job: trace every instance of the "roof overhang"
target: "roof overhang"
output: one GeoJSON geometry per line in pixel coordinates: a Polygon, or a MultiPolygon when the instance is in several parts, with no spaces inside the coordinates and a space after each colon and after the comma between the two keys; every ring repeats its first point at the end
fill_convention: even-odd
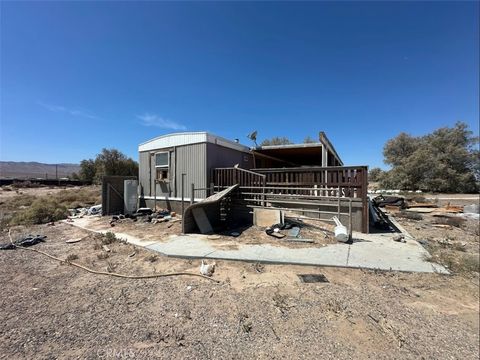
{"type": "Polygon", "coordinates": [[[150,140],[139,145],[138,151],[141,152],[169,148],[194,144],[199,143],[210,143],[244,152],[249,152],[250,148],[242,144],[205,132],[182,132],[178,133],[175,133],[163,135],[150,140]]]}

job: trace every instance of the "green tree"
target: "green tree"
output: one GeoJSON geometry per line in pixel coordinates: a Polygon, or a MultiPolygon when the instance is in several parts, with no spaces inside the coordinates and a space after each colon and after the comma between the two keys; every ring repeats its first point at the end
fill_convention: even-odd
{"type": "Polygon", "coordinates": [[[381,182],[383,187],[405,189],[419,189],[437,192],[473,192],[477,191],[480,178],[479,151],[475,146],[478,142],[478,138],[472,136],[472,132],[468,129],[468,125],[462,122],[457,122],[454,127],[444,127],[424,136],[416,137],[403,133],[385,143],[384,151],[385,163],[392,166],[391,170],[381,175],[381,182]]]}
{"type": "Polygon", "coordinates": [[[377,167],[370,169],[368,176],[369,181],[371,181],[375,182],[379,181],[382,175],[383,171],[383,170],[377,167]]]}
{"type": "Polygon", "coordinates": [[[95,159],[86,159],[81,161],[80,166],[80,170],[77,174],[73,174],[72,176],[81,180],[99,183],[102,181],[103,176],[110,175],[138,176],[138,163],[132,159],[127,157],[117,149],[109,149],[103,148],[101,153],[97,155],[95,159]]]}
{"type": "Polygon", "coordinates": [[[266,139],[262,141],[261,146],[280,145],[292,144],[292,142],[286,137],[273,137],[270,139],[266,139]]]}
{"type": "Polygon", "coordinates": [[[81,161],[80,166],[80,170],[78,174],[78,178],[81,180],[88,181],[93,181],[95,177],[96,170],[95,165],[95,161],[91,159],[86,159],[81,161]]]}
{"type": "Polygon", "coordinates": [[[95,178],[97,182],[100,182],[103,176],[117,175],[124,176],[138,176],[138,163],[132,159],[127,157],[117,149],[108,149],[104,148],[97,156],[95,160],[95,178]]]}

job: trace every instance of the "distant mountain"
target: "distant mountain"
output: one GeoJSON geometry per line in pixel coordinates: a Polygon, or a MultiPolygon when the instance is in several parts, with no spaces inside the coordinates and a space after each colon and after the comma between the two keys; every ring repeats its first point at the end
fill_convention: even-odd
{"type": "Polygon", "coordinates": [[[59,177],[57,178],[68,177],[74,172],[78,173],[80,169],[79,164],[62,163],[60,164],[49,164],[34,162],[22,162],[0,161],[0,178],[18,178],[22,179],[27,178],[56,178],[56,171],[59,177]]]}

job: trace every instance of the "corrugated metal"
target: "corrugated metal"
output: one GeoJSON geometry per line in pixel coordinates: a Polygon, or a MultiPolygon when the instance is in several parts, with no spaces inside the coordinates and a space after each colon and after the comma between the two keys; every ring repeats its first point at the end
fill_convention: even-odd
{"type": "MultiPolygon", "coordinates": [[[[176,179],[176,197],[181,197],[181,185],[182,173],[186,173],[184,187],[185,185],[184,196],[190,198],[191,194],[191,183],[195,184],[195,188],[207,188],[207,148],[206,143],[177,147],[176,150],[176,169],[175,173],[176,179]]],[[[200,191],[195,193],[195,198],[204,198],[206,195],[205,191],[200,191]]]]}
{"type": "Polygon", "coordinates": [[[149,196],[151,193],[150,167],[149,162],[151,161],[151,157],[149,152],[139,152],[139,178],[140,192],[140,196],[149,196]]]}
{"type": "Polygon", "coordinates": [[[211,182],[212,181],[211,176],[212,169],[216,168],[227,167],[234,167],[237,163],[239,167],[245,169],[251,169],[253,166],[253,157],[250,153],[246,153],[227,148],[218,145],[207,143],[207,159],[208,177],[208,181],[211,182]]]}
{"type": "Polygon", "coordinates": [[[139,145],[139,152],[148,151],[179,146],[189,145],[199,143],[209,142],[240,151],[248,152],[249,148],[240,144],[215,135],[210,134],[206,132],[186,132],[182,133],[176,133],[164,135],[153,139],[139,145]]]}

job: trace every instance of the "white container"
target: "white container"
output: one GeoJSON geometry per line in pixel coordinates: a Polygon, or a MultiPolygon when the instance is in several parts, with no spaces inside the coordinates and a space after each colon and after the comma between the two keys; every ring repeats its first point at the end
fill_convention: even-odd
{"type": "Polygon", "coordinates": [[[124,180],[124,214],[130,214],[134,213],[137,209],[137,201],[138,197],[137,193],[138,185],[138,181],[136,180],[124,180]]]}
{"type": "Polygon", "coordinates": [[[333,219],[337,226],[334,228],[335,239],[340,242],[347,242],[349,239],[347,228],[343,225],[341,223],[339,219],[335,216],[333,219]]]}

